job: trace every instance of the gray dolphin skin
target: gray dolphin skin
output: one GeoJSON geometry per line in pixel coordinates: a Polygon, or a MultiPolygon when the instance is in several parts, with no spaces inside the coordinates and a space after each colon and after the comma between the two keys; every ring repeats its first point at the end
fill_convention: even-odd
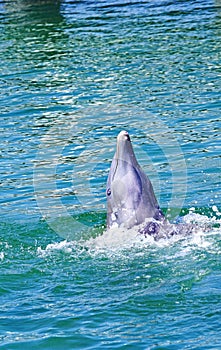
{"type": "Polygon", "coordinates": [[[107,227],[110,228],[115,226],[118,227],[122,225],[126,228],[131,228],[134,226],[144,223],[146,219],[154,219],[149,221],[140,232],[146,234],[156,236],[160,229],[160,223],[162,223],[166,220],[160,208],[156,198],[154,192],[151,182],[141,168],[136,159],[131,142],[130,137],[127,131],[121,131],[117,138],[117,148],[111,166],[107,182],[106,194],[107,198],[107,227]]]}

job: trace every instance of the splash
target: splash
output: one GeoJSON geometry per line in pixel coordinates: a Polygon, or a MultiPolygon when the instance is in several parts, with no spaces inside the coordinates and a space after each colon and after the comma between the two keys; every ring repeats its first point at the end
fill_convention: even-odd
{"type": "MultiPolygon", "coordinates": [[[[45,249],[38,247],[37,250],[37,254],[43,258],[51,255],[55,255],[59,253],[64,254],[72,255],[74,258],[82,256],[89,256],[93,257],[97,256],[116,257],[124,257],[128,255],[132,252],[134,256],[144,253],[149,254],[152,249],[157,249],[158,251],[170,247],[178,247],[175,255],[183,256],[197,249],[209,250],[210,251],[216,249],[217,243],[216,237],[220,235],[221,231],[220,226],[221,220],[214,217],[214,216],[210,218],[205,215],[198,214],[191,211],[182,218],[182,222],[176,225],[176,228],[181,228],[180,233],[173,235],[169,238],[164,234],[161,239],[155,240],[153,236],[140,234],[138,228],[126,229],[122,227],[114,227],[105,231],[96,237],[91,237],[85,240],[75,241],[69,241],[65,240],[57,243],[48,244],[45,249]]],[[[175,227],[172,223],[169,227],[171,231],[171,227],[175,227]]]]}
{"type": "Polygon", "coordinates": [[[37,248],[37,254],[42,257],[44,257],[54,252],[58,252],[71,253],[72,251],[72,249],[73,243],[69,242],[68,243],[65,239],[64,241],[57,243],[52,243],[47,245],[45,249],[43,249],[40,247],[37,248]]]}

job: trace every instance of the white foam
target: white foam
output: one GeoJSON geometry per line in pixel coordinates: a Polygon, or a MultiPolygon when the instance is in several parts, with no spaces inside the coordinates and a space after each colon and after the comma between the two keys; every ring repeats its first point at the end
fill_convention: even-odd
{"type": "Polygon", "coordinates": [[[215,213],[217,216],[221,216],[221,213],[215,204],[214,206],[213,204],[212,209],[215,213]]]}
{"type": "Polygon", "coordinates": [[[129,249],[133,247],[138,246],[149,243],[150,244],[154,242],[153,237],[149,236],[146,239],[143,235],[139,234],[136,228],[131,229],[127,229],[123,227],[113,227],[103,232],[103,234],[95,238],[89,239],[86,243],[87,247],[91,250],[95,250],[99,251],[104,250],[115,250],[129,249]]]}
{"type": "Polygon", "coordinates": [[[193,213],[191,210],[190,213],[186,215],[182,218],[184,223],[186,223],[191,224],[189,223],[198,224],[213,224],[217,222],[218,224],[219,220],[214,216],[215,217],[207,217],[206,215],[202,215],[197,213],[193,213]]]}
{"type": "Polygon", "coordinates": [[[66,253],[70,253],[72,252],[72,248],[73,244],[72,242],[67,242],[65,239],[64,241],[57,243],[48,244],[45,249],[43,249],[40,247],[37,248],[37,254],[40,256],[44,257],[51,253],[51,252],[55,252],[62,251],[66,253]]]}
{"type": "Polygon", "coordinates": [[[213,217],[209,219],[207,216],[194,213],[190,213],[183,217],[182,224],[192,224],[194,228],[193,232],[188,235],[177,234],[169,238],[164,238],[157,240],[156,242],[152,236],[140,234],[137,227],[130,229],[116,227],[106,230],[100,235],[95,238],[90,238],[84,241],[70,241],[65,240],[61,242],[57,243],[48,244],[45,249],[38,247],[37,250],[37,254],[42,257],[61,252],[67,254],[73,254],[74,258],[86,253],[92,256],[103,255],[110,257],[117,256],[126,256],[131,250],[137,254],[144,252],[146,255],[146,251],[152,248],[162,249],[168,247],[179,244],[179,248],[176,254],[184,256],[197,249],[212,250],[215,244],[214,236],[221,234],[221,230],[219,225],[214,226],[214,224],[220,224],[220,220],[213,217]]]}

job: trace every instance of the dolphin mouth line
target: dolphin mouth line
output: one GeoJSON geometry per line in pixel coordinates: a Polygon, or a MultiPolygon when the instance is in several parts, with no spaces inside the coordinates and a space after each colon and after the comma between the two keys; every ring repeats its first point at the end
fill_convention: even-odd
{"type": "Polygon", "coordinates": [[[119,156],[120,152],[119,149],[120,145],[119,147],[120,141],[127,142],[125,141],[129,141],[131,144],[131,140],[129,135],[127,131],[121,131],[119,135],[118,136],[117,140],[116,155],[116,166],[114,170],[113,177],[112,175],[112,179],[113,181],[118,167],[119,159],[120,161],[119,156]],[[126,140],[120,140],[118,139],[123,137],[122,136],[126,137],[126,140]]]}
{"type": "Polygon", "coordinates": [[[112,181],[114,181],[114,178],[117,170],[118,164],[118,160],[117,158],[116,165],[112,178],[112,181]]]}

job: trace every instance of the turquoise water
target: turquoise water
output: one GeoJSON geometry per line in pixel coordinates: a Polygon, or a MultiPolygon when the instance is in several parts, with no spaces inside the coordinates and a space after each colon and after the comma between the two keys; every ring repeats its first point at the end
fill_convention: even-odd
{"type": "Polygon", "coordinates": [[[0,129],[0,203],[0,267],[0,347],[7,350],[36,349],[221,349],[221,242],[220,238],[221,202],[220,172],[221,160],[220,78],[221,74],[221,3],[217,1],[70,1],[47,1],[0,1],[0,106],[1,110],[0,129]],[[152,182],[158,199],[166,215],[172,220],[180,214],[185,222],[194,222],[196,229],[194,235],[155,242],[150,238],[142,239],[134,229],[127,231],[121,229],[105,230],[105,185],[118,134],[124,128],[130,133],[137,158],[152,182]]]}

